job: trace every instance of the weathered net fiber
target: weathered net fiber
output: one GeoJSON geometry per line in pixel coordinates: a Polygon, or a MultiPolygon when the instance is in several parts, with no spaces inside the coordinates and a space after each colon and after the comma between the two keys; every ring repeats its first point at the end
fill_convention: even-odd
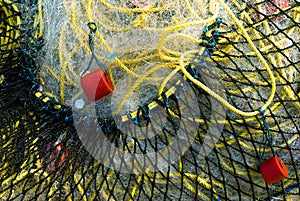
{"type": "Polygon", "coordinates": [[[102,0],[0,0],[0,156],[0,200],[7,200],[300,200],[300,115],[300,78],[300,2],[295,0],[235,0],[231,1],[215,0],[152,0],[148,1],[102,0]],[[102,138],[91,140],[102,142],[104,138],[122,150],[135,154],[156,152],[173,144],[175,138],[188,143],[182,151],[175,146],[168,151],[180,155],[172,160],[162,153],[159,160],[149,159],[150,163],[123,167],[134,171],[128,173],[102,163],[84,144],[84,140],[89,140],[91,132],[103,131],[102,138]],[[96,102],[88,101],[80,85],[80,80],[88,66],[90,72],[101,66],[112,81],[115,88],[113,93],[96,102]],[[267,185],[259,170],[260,163],[276,155],[280,157],[288,169],[289,176],[275,183],[267,185]],[[166,167],[153,171],[152,167],[165,163],[169,163],[166,167]],[[88,65],[93,53],[98,61],[88,65]],[[87,24],[92,22],[95,26],[94,33],[87,24]]]}

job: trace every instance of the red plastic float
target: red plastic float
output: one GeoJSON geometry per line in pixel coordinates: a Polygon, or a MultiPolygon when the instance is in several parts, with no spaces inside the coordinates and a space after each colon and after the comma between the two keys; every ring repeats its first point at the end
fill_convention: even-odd
{"type": "Polygon", "coordinates": [[[264,179],[268,184],[272,184],[277,182],[287,177],[288,175],[288,171],[283,161],[282,162],[276,154],[275,156],[274,156],[268,160],[265,161],[261,163],[260,167],[260,171],[264,179]]]}
{"type": "Polygon", "coordinates": [[[114,88],[112,83],[110,79],[104,72],[101,68],[98,69],[93,71],[85,75],[81,78],[81,84],[82,88],[89,100],[94,101],[96,101],[108,95],[114,91],[114,88]]]}

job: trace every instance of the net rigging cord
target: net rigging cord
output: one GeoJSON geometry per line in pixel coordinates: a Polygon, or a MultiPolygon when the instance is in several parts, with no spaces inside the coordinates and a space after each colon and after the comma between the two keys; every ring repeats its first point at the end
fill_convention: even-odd
{"type": "Polygon", "coordinates": [[[300,200],[299,171],[300,163],[299,100],[300,2],[296,0],[236,0],[232,1],[214,0],[189,1],[137,0],[0,0],[0,109],[1,160],[0,169],[0,200],[216,200],[300,200]]]}

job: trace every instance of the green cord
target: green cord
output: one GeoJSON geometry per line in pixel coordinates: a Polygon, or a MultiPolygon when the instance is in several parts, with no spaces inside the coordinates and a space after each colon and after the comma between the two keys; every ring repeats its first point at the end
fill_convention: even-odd
{"type": "Polygon", "coordinates": [[[259,158],[257,166],[259,170],[259,168],[260,166],[264,156],[266,147],[267,145],[268,144],[272,151],[273,155],[277,155],[278,157],[278,154],[274,148],[273,145],[273,136],[268,125],[267,120],[266,122],[265,110],[262,110],[260,107],[258,110],[262,117],[263,127],[263,137],[261,145],[260,143],[259,152],[259,158]],[[263,145],[263,150],[262,152],[260,151],[262,148],[263,145]]]}

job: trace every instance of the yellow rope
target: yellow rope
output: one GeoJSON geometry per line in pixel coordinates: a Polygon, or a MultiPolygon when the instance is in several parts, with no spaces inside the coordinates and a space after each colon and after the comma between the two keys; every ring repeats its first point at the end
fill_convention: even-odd
{"type": "MultiPolygon", "coordinates": [[[[174,65],[161,64],[163,65],[158,65],[152,68],[146,72],[145,72],[143,76],[136,81],[126,93],[123,97],[118,106],[114,114],[115,115],[119,113],[123,106],[125,102],[128,98],[139,85],[146,80],[147,76],[150,75],[156,71],[161,70],[159,69],[170,67],[174,65]]],[[[164,78],[159,78],[162,79],[164,78]]]]}
{"type": "MultiPolygon", "coordinates": [[[[244,112],[236,108],[229,103],[223,98],[217,94],[207,87],[202,83],[190,75],[186,69],[185,70],[186,63],[184,63],[184,59],[189,55],[192,56],[198,53],[198,50],[190,50],[192,51],[188,51],[182,54],[180,62],[181,70],[187,78],[206,92],[210,95],[216,99],[229,109],[234,112],[240,115],[245,116],[254,116],[260,113],[259,112],[259,111],[248,112],[244,112]]],[[[272,88],[271,93],[268,100],[261,108],[264,110],[267,108],[273,99],[275,92],[275,79],[270,69],[269,68],[268,72],[271,78],[272,88]]]]}
{"type": "MultiPolygon", "coordinates": [[[[63,78],[65,77],[66,71],[67,66],[66,65],[62,65],[61,70],[61,74],[59,78],[60,86],[60,99],[63,104],[65,101],[64,83],[63,78]]],[[[64,42],[64,38],[62,37],[60,37],[59,40],[59,57],[60,61],[64,61],[67,59],[63,57],[62,46],[64,42]]],[[[61,36],[63,36],[65,31],[65,28],[63,27],[61,32],[61,36]]]]}
{"type": "MultiPolygon", "coordinates": [[[[113,49],[102,30],[96,33],[97,42],[95,46],[97,58],[109,63],[110,69],[120,69],[130,77],[134,77],[136,81],[125,94],[117,108],[116,113],[119,113],[128,97],[145,81],[162,81],[159,89],[158,96],[163,92],[168,81],[173,78],[176,73],[183,73],[185,77],[201,88],[233,112],[242,116],[234,122],[227,120],[221,120],[217,122],[212,121],[208,123],[223,123],[227,126],[232,125],[237,128],[242,123],[251,123],[255,129],[260,127],[255,116],[260,112],[256,111],[250,112],[245,112],[229,104],[224,98],[217,94],[198,80],[194,79],[186,70],[186,65],[190,63],[196,55],[203,56],[203,49],[195,49],[201,40],[180,31],[201,25],[209,25],[215,22],[216,18],[220,17],[220,10],[225,11],[233,20],[227,24],[231,26],[236,26],[241,34],[233,32],[225,35],[232,41],[237,43],[245,37],[251,49],[246,49],[243,55],[237,52],[236,56],[256,56],[268,74],[271,85],[269,97],[261,107],[264,110],[268,108],[273,112],[280,112],[282,108],[282,103],[272,103],[276,89],[276,81],[284,86],[278,91],[282,100],[297,100],[297,96],[290,86],[286,86],[288,82],[292,83],[295,78],[291,77],[290,72],[296,67],[284,68],[280,70],[281,75],[273,74],[270,64],[276,67],[285,66],[282,54],[289,55],[291,50],[287,49],[275,54],[270,53],[278,48],[283,49],[288,41],[287,37],[279,39],[273,36],[266,40],[261,40],[261,33],[257,31],[256,27],[260,26],[266,31],[267,35],[273,33],[266,19],[253,27],[245,28],[241,21],[242,19],[253,23],[248,12],[243,12],[239,16],[235,16],[231,7],[222,0],[210,1],[209,9],[212,15],[204,19],[198,12],[190,0],[181,1],[177,0],[170,3],[161,3],[159,7],[152,5],[142,8],[125,8],[125,1],[121,1],[121,6],[115,6],[103,0],[83,0],[79,1],[73,0],[63,2],[67,15],[70,20],[68,27],[63,27],[59,41],[58,55],[61,69],[60,73],[52,69],[58,67],[46,66],[51,76],[59,81],[59,90],[61,102],[65,101],[66,85],[75,86],[79,78],[75,68],[71,67],[71,61],[75,59],[77,52],[84,51],[88,57],[90,53],[88,42],[88,29],[82,29],[81,24],[94,21],[101,29],[117,32],[131,31],[137,28],[160,34],[155,48],[145,48],[141,46],[123,50],[113,49]],[[156,12],[169,11],[174,7],[179,7],[179,3],[185,5],[188,15],[181,19],[179,15],[171,18],[170,26],[162,27],[154,27],[150,25],[151,18],[156,12]],[[136,15],[136,18],[127,24],[119,24],[114,20],[113,15],[93,9],[96,4],[100,4],[108,10],[132,16],[136,15]],[[78,42],[72,50],[68,49],[65,39],[69,26],[70,26],[78,42]],[[154,62],[158,64],[141,75],[133,71],[145,62],[154,62]],[[164,68],[170,68],[170,73],[165,77],[151,77],[151,74],[164,68]],[[116,54],[115,58],[111,61],[97,51],[104,49],[109,54],[116,54]],[[177,44],[177,40],[183,40],[195,46],[187,47],[181,47],[177,44]],[[269,65],[260,52],[267,54],[269,65]],[[80,9],[86,9],[85,16],[81,16],[80,9]],[[86,17],[86,22],[82,22],[82,17],[86,17]],[[129,56],[135,54],[134,59],[129,56]],[[253,40],[259,40],[254,44],[253,40]]],[[[206,195],[195,188],[192,182],[196,180],[205,188],[216,192],[216,188],[224,189],[224,185],[213,178],[210,182],[202,176],[187,172],[182,175],[183,167],[179,159],[179,170],[167,176],[179,182],[183,176],[183,183],[187,189],[205,199],[206,195]]],[[[238,143],[247,150],[255,151],[253,146],[239,137],[249,138],[249,131],[254,139],[260,139],[263,133],[253,129],[247,130],[241,128],[237,138],[232,139],[226,136],[226,142],[218,142],[216,149],[223,149],[227,145],[238,143]]],[[[254,92],[259,89],[248,86],[241,86],[241,90],[232,83],[224,83],[229,93],[236,94],[254,92]]],[[[35,33],[37,38],[42,36],[44,29],[42,7],[42,0],[38,0],[38,14],[35,18],[35,25],[39,25],[40,29],[35,33]]],[[[77,187],[84,200],[90,200],[85,191],[88,182],[83,183],[82,175],[78,172],[73,176],[77,187]]],[[[220,156],[220,163],[224,169],[246,177],[249,174],[234,162],[234,169],[220,156]]],[[[260,80],[257,72],[248,72],[244,74],[249,81],[267,88],[270,84],[266,81],[260,80]]],[[[4,181],[13,183],[15,178],[22,180],[30,173],[39,174],[49,178],[45,173],[32,168],[29,172],[22,172],[18,175],[13,175],[4,181]]],[[[14,12],[19,12],[18,8],[8,0],[1,1],[12,5],[8,8],[2,6],[3,12],[9,16],[14,12]]],[[[147,171],[147,175],[158,183],[166,184],[165,175],[159,174],[155,175],[147,171]]],[[[101,187],[103,198],[109,199],[104,187],[109,180],[113,180],[114,170],[110,172],[101,187]]],[[[133,199],[143,178],[140,174],[136,182],[133,186],[130,193],[133,199]]],[[[291,38],[296,31],[299,35],[299,27],[294,26],[284,32],[291,38]]],[[[9,25],[17,26],[20,24],[20,17],[8,18],[9,25]]],[[[7,134],[1,137],[4,142],[2,148],[8,148],[12,143],[11,138],[7,140],[7,134]]],[[[285,147],[291,144],[299,135],[292,135],[285,144],[283,143],[277,147],[285,147]]],[[[236,6],[238,10],[243,10],[247,7],[245,2],[241,6],[238,1],[234,0],[230,4],[236,6]]],[[[1,172],[1,177],[8,171],[9,163],[2,163],[1,172]]],[[[299,8],[293,8],[294,13],[292,17],[295,21],[299,21],[299,8]]],[[[8,26],[6,32],[12,34],[14,39],[20,35],[18,31],[13,32],[8,26]]],[[[235,48],[229,45],[221,49],[224,53],[229,53],[235,48]]],[[[1,44],[9,44],[11,40],[6,37],[1,37],[1,44]]],[[[245,81],[242,75],[232,75],[232,79],[245,81]]],[[[278,125],[285,128],[290,125],[290,121],[284,121],[278,125]]],[[[22,168],[28,168],[31,158],[22,163],[22,168]]],[[[229,59],[223,58],[215,58],[226,64],[229,59]]],[[[198,118],[196,122],[203,123],[208,120],[198,118]]],[[[300,105],[298,101],[293,103],[298,109],[300,105]]],[[[259,176],[257,172],[251,172],[251,176],[259,176]]],[[[19,127],[18,120],[15,124],[15,130],[19,127]]],[[[16,44],[10,45],[8,49],[13,49],[16,44]]],[[[128,118],[125,115],[122,120],[127,122],[128,118]]],[[[220,78],[229,78],[224,73],[220,78]]],[[[270,129],[277,129],[277,125],[273,125],[270,129]]],[[[49,196],[53,194],[53,190],[49,190],[49,196]]],[[[67,184],[65,184],[66,191],[69,192],[67,184]]],[[[4,196],[7,191],[4,191],[0,196],[4,196]]],[[[91,197],[95,197],[97,193],[93,193],[91,197]]],[[[158,105],[152,104],[151,109],[158,105]]],[[[0,160],[5,161],[5,155],[0,160]]],[[[273,123],[268,118],[268,123],[273,123]]],[[[167,93],[173,93],[173,89],[167,93]]],[[[73,199],[69,195],[68,200],[73,199]]],[[[223,54],[216,50],[219,55],[223,54]]],[[[270,148],[265,151],[270,152],[270,148]]],[[[41,162],[37,162],[39,167],[41,162]]],[[[69,169],[74,168],[70,165],[69,169]]]]}

